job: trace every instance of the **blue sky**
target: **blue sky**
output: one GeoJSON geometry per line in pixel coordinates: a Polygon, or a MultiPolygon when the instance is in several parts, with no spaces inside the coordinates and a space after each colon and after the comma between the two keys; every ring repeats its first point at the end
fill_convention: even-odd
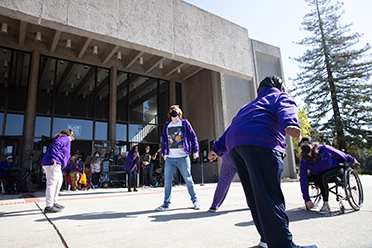
{"type": "MultiPolygon", "coordinates": [[[[239,25],[247,29],[250,38],[264,42],[279,47],[280,46],[284,70],[285,83],[290,86],[291,82],[287,79],[296,77],[296,73],[299,72],[298,67],[298,63],[289,59],[289,57],[297,57],[302,55],[306,48],[292,43],[299,41],[304,37],[308,36],[305,32],[300,30],[302,21],[305,14],[310,12],[310,7],[306,4],[304,0],[287,0],[283,1],[273,0],[262,0],[258,1],[248,0],[184,0],[184,1],[199,7],[205,10],[239,25]]],[[[341,24],[345,24],[354,23],[351,28],[352,32],[364,33],[364,37],[360,41],[360,48],[369,42],[372,46],[372,0],[343,0],[344,5],[343,9],[345,13],[341,19],[341,24]]],[[[331,0],[334,4],[337,1],[331,0]]]]}

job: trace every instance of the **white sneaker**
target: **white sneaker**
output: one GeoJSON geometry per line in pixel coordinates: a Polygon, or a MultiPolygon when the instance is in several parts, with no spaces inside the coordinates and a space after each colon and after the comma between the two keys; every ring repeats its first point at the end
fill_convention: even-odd
{"type": "Polygon", "coordinates": [[[268,248],[268,247],[267,243],[266,243],[262,241],[260,241],[258,245],[259,247],[264,248],[268,248]]]}
{"type": "Polygon", "coordinates": [[[193,204],[194,206],[195,211],[196,210],[200,210],[201,208],[198,202],[194,202],[193,204]]]}
{"type": "Polygon", "coordinates": [[[319,212],[321,214],[327,214],[331,211],[330,210],[329,206],[325,205],[323,205],[319,212]]]}
{"type": "Polygon", "coordinates": [[[158,211],[163,211],[169,209],[169,206],[167,205],[162,204],[162,205],[156,208],[155,210],[158,211]]]}

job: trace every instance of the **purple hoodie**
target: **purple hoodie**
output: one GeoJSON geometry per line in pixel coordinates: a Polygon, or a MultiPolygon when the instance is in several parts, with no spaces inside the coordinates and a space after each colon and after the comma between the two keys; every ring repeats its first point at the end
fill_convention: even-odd
{"type": "Polygon", "coordinates": [[[70,152],[71,142],[69,136],[65,135],[61,135],[53,139],[53,143],[52,143],[51,147],[48,148],[41,162],[42,166],[52,166],[53,164],[53,160],[55,160],[57,164],[61,165],[61,169],[63,170],[67,165],[68,160],[70,157],[70,152]]]}
{"type": "Polygon", "coordinates": [[[231,151],[235,146],[244,145],[254,145],[269,148],[284,153],[287,146],[284,141],[286,135],[284,129],[288,126],[295,126],[300,128],[298,120],[298,109],[296,104],[292,98],[287,94],[274,87],[264,87],[259,89],[257,98],[250,103],[243,106],[233,120],[231,124],[218,141],[215,141],[213,150],[218,156],[222,156],[226,150],[231,151]]]}
{"type": "MultiPolygon", "coordinates": [[[[193,129],[188,121],[184,119],[181,119],[183,128],[182,131],[184,135],[184,139],[183,144],[184,149],[187,154],[191,154],[191,146],[193,147],[194,151],[194,153],[199,153],[199,149],[197,137],[193,129]]],[[[168,141],[167,130],[168,126],[171,122],[172,121],[165,123],[162,134],[162,139],[161,144],[162,154],[163,156],[168,155],[169,155],[169,150],[168,141]]]]}
{"type": "Polygon", "coordinates": [[[126,159],[124,165],[124,170],[129,171],[131,171],[132,168],[134,163],[136,164],[135,169],[136,172],[137,170],[137,166],[139,159],[139,155],[134,161],[134,155],[132,151],[129,151],[126,159]]]}
{"type": "Polygon", "coordinates": [[[334,168],[338,166],[341,159],[347,163],[354,163],[355,159],[356,158],[352,157],[345,153],[325,144],[319,146],[319,152],[318,156],[319,162],[312,162],[304,160],[301,160],[300,165],[300,183],[304,201],[306,202],[310,200],[308,189],[308,169],[310,173],[316,176],[327,170],[334,168]]]}

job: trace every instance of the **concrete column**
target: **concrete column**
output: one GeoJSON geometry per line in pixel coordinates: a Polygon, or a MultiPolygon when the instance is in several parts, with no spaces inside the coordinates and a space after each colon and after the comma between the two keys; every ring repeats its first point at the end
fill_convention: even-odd
{"type": "Polygon", "coordinates": [[[36,102],[37,98],[38,78],[39,66],[40,58],[40,54],[39,50],[33,50],[31,58],[30,73],[28,88],[27,103],[25,115],[24,119],[23,138],[22,166],[24,168],[29,168],[29,160],[27,155],[27,151],[33,151],[34,147],[34,136],[36,116],[36,102]]]}
{"type": "Polygon", "coordinates": [[[109,110],[108,131],[108,136],[110,144],[110,146],[114,146],[116,142],[116,124],[117,104],[117,67],[113,67],[111,68],[110,77],[110,83],[109,104],[109,110]]]}
{"type": "Polygon", "coordinates": [[[176,91],[175,80],[173,79],[172,78],[169,82],[169,98],[170,106],[176,104],[176,91]]]}

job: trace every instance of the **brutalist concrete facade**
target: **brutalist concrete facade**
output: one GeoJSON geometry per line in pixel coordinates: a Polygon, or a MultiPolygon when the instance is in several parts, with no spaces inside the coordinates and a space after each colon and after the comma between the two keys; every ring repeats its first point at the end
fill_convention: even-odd
{"type": "MultiPolygon", "coordinates": [[[[32,52],[31,71],[29,82],[28,106],[25,112],[25,118],[23,140],[23,154],[33,149],[33,131],[35,127],[35,101],[37,90],[38,73],[41,55],[55,57],[109,68],[113,76],[110,79],[110,98],[109,139],[111,144],[115,144],[116,98],[116,74],[118,70],[169,80],[170,104],[175,104],[175,83],[182,83],[182,103],[184,115],[191,123],[198,136],[199,141],[205,140],[209,143],[220,136],[229,125],[232,119],[241,106],[256,98],[257,85],[266,75],[278,75],[284,78],[280,52],[279,48],[251,39],[248,35],[248,30],[213,14],[180,0],[143,0],[139,1],[121,0],[93,1],[54,0],[50,1],[36,0],[21,1],[13,0],[0,1],[0,23],[8,23],[8,33],[0,35],[0,46],[32,52]],[[35,32],[41,32],[41,42],[35,42],[35,32]],[[72,40],[72,49],[66,49],[66,39],[72,40]],[[138,65],[137,60],[144,57],[145,63],[138,65]],[[119,51],[123,56],[122,60],[117,59],[119,51]],[[159,65],[164,63],[164,69],[158,69],[159,65]],[[96,46],[99,54],[93,54],[96,46]]],[[[193,165],[192,169],[196,182],[212,182],[219,173],[220,162],[203,163],[203,180],[199,162],[193,165]]],[[[291,139],[287,139],[288,148],[283,177],[296,177],[296,173],[291,139]]]]}

